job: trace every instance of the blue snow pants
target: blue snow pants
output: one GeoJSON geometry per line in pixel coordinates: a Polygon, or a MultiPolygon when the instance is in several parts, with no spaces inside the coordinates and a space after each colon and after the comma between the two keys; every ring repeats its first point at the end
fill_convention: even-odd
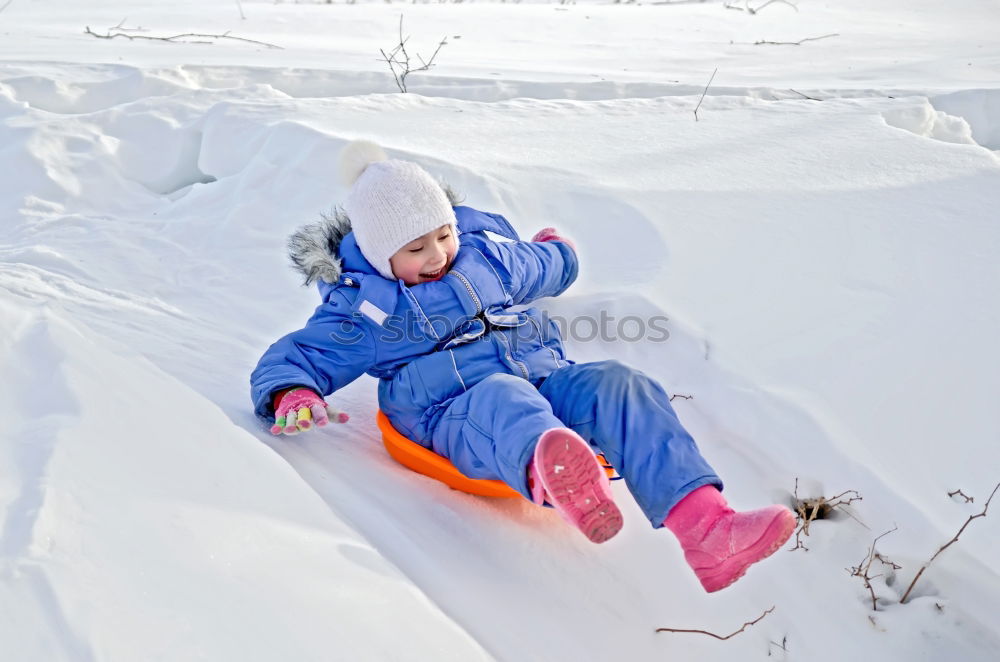
{"type": "Polygon", "coordinates": [[[694,489],[709,484],[722,488],[721,480],[700,453],[694,441],[680,423],[663,388],[647,375],[616,360],[566,365],[535,383],[507,374],[490,375],[452,400],[432,433],[432,450],[448,458],[464,474],[473,478],[500,479],[530,500],[526,471],[541,433],[553,427],[569,427],[598,449],[624,479],[633,496],[654,527],[660,527],[672,507],[694,489]]]}

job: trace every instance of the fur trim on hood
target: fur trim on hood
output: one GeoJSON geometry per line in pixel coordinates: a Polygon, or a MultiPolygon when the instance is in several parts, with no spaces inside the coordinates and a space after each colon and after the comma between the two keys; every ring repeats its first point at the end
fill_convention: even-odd
{"type": "MultiPolygon", "coordinates": [[[[351,222],[345,211],[339,207],[334,210],[333,215],[321,214],[321,220],[301,227],[288,238],[288,253],[294,268],[304,276],[304,285],[310,285],[319,280],[332,284],[337,283],[343,270],[338,246],[351,231],[351,222]]],[[[446,183],[442,187],[452,207],[458,205],[462,200],[446,183]]]]}

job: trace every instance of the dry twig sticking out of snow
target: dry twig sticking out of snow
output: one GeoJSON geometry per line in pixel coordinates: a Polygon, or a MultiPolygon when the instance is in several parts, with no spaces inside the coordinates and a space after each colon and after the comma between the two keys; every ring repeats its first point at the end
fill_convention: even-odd
{"type": "Polygon", "coordinates": [[[971,497],[965,494],[961,489],[958,489],[948,493],[948,496],[952,498],[957,495],[962,497],[965,501],[965,503],[970,503],[974,502],[974,497],[971,497]]]}
{"type": "Polygon", "coordinates": [[[418,53],[416,57],[421,61],[421,67],[411,68],[411,58],[406,49],[406,43],[410,37],[403,37],[403,16],[401,13],[399,24],[399,43],[387,54],[383,48],[379,50],[388,66],[401,93],[406,93],[406,78],[409,74],[430,69],[441,47],[447,44],[447,38],[443,38],[430,58],[426,62],[418,53]]]}
{"type": "Polygon", "coordinates": [[[720,640],[727,640],[741,633],[751,626],[756,624],[769,614],[775,610],[775,605],[764,611],[760,616],[753,620],[746,622],[737,630],[725,636],[699,629],[686,629],[664,628],[657,628],[656,632],[693,633],[698,633],[710,636],[720,640]]]}
{"type": "Polygon", "coordinates": [[[766,40],[759,40],[753,43],[755,45],[791,45],[798,46],[808,41],[814,41],[840,36],[838,32],[815,37],[809,37],[793,42],[781,42],[766,40]]]}
{"type": "Polygon", "coordinates": [[[694,114],[696,121],[699,121],[698,115],[698,111],[716,74],[719,69],[715,68],[696,107],[694,110],[694,114]]]}
{"type": "Polygon", "coordinates": [[[119,37],[123,37],[130,40],[143,40],[162,41],[172,43],[187,43],[210,44],[215,42],[203,40],[220,40],[225,39],[260,45],[270,48],[283,50],[283,47],[266,42],[230,35],[228,31],[222,34],[186,33],[165,37],[129,34],[126,28],[119,27],[111,28],[104,34],[96,33],[86,26],[84,33],[102,39],[113,39],[119,37]]]}
{"type": "Polygon", "coordinates": [[[756,7],[750,6],[750,0],[746,0],[743,7],[733,3],[728,3],[724,5],[726,9],[745,11],[751,15],[755,15],[768,6],[775,3],[783,4],[793,8],[798,13],[798,6],[786,0],[768,0],[761,5],[756,7]]]}
{"type": "Polygon", "coordinates": [[[832,511],[839,508],[853,518],[851,514],[842,508],[864,498],[855,490],[847,490],[833,497],[828,498],[824,496],[800,499],[798,495],[798,478],[796,478],[793,496],[793,507],[800,521],[800,525],[795,534],[796,544],[790,551],[800,549],[809,550],[801,541],[801,535],[809,536],[809,525],[816,519],[827,519],[832,511]]]}
{"type": "MultiPolygon", "coordinates": [[[[1000,482],[994,488],[986,501],[982,511],[969,517],[952,539],[940,547],[934,555],[922,566],[914,577],[906,591],[899,602],[905,604],[916,583],[924,572],[929,566],[943,551],[956,542],[969,524],[975,519],[985,517],[992,499],[1000,487],[1000,482]]],[[[958,490],[948,495],[950,496],[962,491],[958,490]]],[[[966,497],[970,503],[974,499],[966,497]]]]}
{"type": "Polygon", "coordinates": [[[872,563],[876,560],[880,561],[884,567],[888,567],[895,571],[902,568],[877,551],[876,550],[876,544],[880,539],[889,534],[899,529],[894,526],[894,528],[883,533],[876,537],[871,544],[866,555],[859,564],[858,566],[848,569],[851,575],[861,578],[864,583],[865,588],[869,591],[872,602],[873,611],[877,611],[877,599],[871,581],[882,576],[881,573],[876,575],[871,575],[870,572],[872,563]]]}

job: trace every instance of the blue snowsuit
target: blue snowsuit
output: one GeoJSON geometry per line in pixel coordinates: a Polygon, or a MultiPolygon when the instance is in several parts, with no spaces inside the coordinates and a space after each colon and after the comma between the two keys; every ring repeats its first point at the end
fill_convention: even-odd
{"type": "Polygon", "coordinates": [[[558,295],[571,285],[578,273],[577,255],[565,241],[523,242],[504,217],[458,206],[459,249],[450,272],[440,280],[410,287],[381,277],[362,255],[352,233],[331,238],[318,249],[337,253],[342,263],[333,265],[334,282],[319,282],[322,303],[302,329],[282,337],[266,351],[250,378],[256,414],[273,420],[272,394],[291,386],[306,386],[325,396],[350,383],[364,372],[379,378],[379,406],[400,433],[447,458],[467,477],[499,479],[530,499],[526,471],[540,433],[553,427],[568,426],[599,449],[623,478],[652,525],[658,528],[673,505],[698,486],[723,485],[680,423],[661,385],[641,372],[614,360],[579,365],[566,358],[557,324],[526,305],[539,298],[558,295]],[[495,242],[485,231],[513,240],[495,242]]]}

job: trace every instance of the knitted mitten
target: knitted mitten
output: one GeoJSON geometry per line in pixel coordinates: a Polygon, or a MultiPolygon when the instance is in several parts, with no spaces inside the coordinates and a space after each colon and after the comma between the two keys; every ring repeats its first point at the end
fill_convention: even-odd
{"type": "Polygon", "coordinates": [[[311,390],[304,387],[289,389],[278,397],[275,407],[275,422],[270,429],[271,433],[277,435],[283,433],[289,435],[310,429],[314,423],[321,427],[327,425],[332,419],[345,424],[350,417],[345,413],[329,409],[324,400],[311,390]]]}
{"type": "Polygon", "coordinates": [[[539,231],[532,237],[531,241],[535,242],[554,241],[562,241],[566,243],[576,252],[576,247],[574,242],[558,234],[555,228],[551,227],[546,227],[539,231]]]}

